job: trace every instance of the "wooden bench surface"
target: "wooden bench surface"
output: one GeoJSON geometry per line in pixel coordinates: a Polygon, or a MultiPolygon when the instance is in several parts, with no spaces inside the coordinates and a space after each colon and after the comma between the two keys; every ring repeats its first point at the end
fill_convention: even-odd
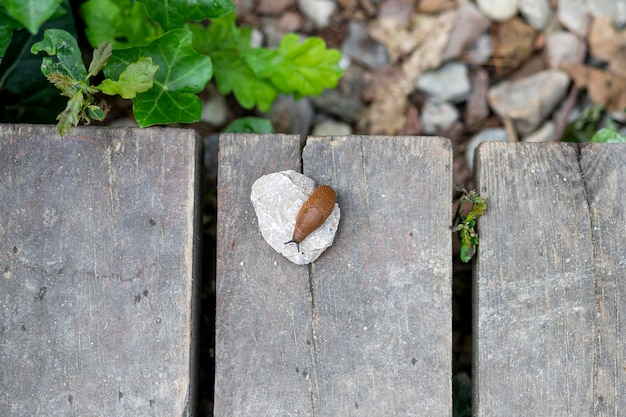
{"type": "Polygon", "coordinates": [[[61,139],[53,126],[0,125],[0,371],[0,416],[186,416],[193,401],[191,336],[192,330],[192,298],[196,181],[197,140],[193,131],[176,129],[145,129],[77,128],[69,135],[61,139]]]}
{"type": "Polygon", "coordinates": [[[218,190],[217,307],[215,415],[219,417],[255,416],[446,416],[451,414],[451,225],[452,153],[449,141],[439,138],[391,137],[358,137],[308,138],[301,156],[299,136],[222,135],[220,143],[218,190]],[[276,253],[261,237],[250,197],[251,184],[263,174],[289,169],[301,170],[305,175],[335,186],[342,215],[334,245],[310,266],[297,266],[276,253]]]}
{"type": "Polygon", "coordinates": [[[479,148],[476,174],[478,192],[489,199],[487,213],[479,220],[480,244],[475,276],[474,414],[479,417],[522,416],[626,416],[626,177],[626,145],[600,144],[587,145],[486,143],[479,148]]]}

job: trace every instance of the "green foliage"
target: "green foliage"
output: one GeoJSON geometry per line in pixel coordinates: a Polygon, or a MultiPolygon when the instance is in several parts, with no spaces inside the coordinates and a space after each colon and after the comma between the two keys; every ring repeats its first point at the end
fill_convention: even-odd
{"type": "Polygon", "coordinates": [[[626,136],[621,135],[621,134],[613,129],[607,128],[602,128],[594,134],[590,141],[596,143],[626,143],[626,136]]]}
{"type": "Polygon", "coordinates": [[[242,106],[248,110],[256,106],[263,111],[268,111],[279,93],[293,94],[296,98],[320,94],[324,88],[334,88],[343,73],[338,64],[341,58],[340,52],[336,50],[327,50],[323,39],[312,37],[301,43],[296,34],[288,34],[282,40],[278,49],[254,48],[250,46],[251,29],[247,28],[238,28],[235,23],[236,14],[232,13],[221,18],[212,20],[211,25],[207,28],[197,24],[191,24],[187,26],[194,34],[194,46],[197,50],[210,56],[213,60],[216,80],[220,93],[225,94],[232,92],[242,106]]]}
{"type": "Polygon", "coordinates": [[[224,132],[229,133],[246,133],[267,134],[271,134],[275,133],[272,125],[270,121],[266,119],[255,117],[242,117],[232,121],[224,130],[224,132]]]}
{"type": "Polygon", "coordinates": [[[463,195],[461,196],[453,222],[452,231],[457,233],[461,244],[460,253],[460,257],[463,262],[469,262],[474,255],[479,242],[479,236],[475,229],[478,217],[485,213],[487,206],[487,198],[479,196],[475,189],[468,192],[463,186],[457,185],[457,190],[462,191],[463,195]],[[472,203],[472,208],[466,216],[460,215],[460,208],[464,202],[472,203]]]}
{"type": "Polygon", "coordinates": [[[163,34],[161,27],[149,18],[145,4],[128,0],[89,0],[81,5],[81,12],[86,24],[85,33],[90,44],[94,46],[107,41],[112,42],[113,50],[146,45],[163,34]]]}
{"type": "Polygon", "coordinates": [[[90,84],[90,78],[98,74],[109,60],[112,51],[110,43],[103,43],[94,51],[93,58],[88,70],[84,66],[81,54],[75,38],[66,31],[57,29],[50,29],[45,31],[43,40],[34,44],[31,49],[32,54],[44,52],[49,56],[42,58],[41,70],[48,80],[60,90],[62,95],[69,98],[65,110],[57,116],[58,123],[57,128],[61,136],[66,134],[81,121],[88,123],[93,119],[102,121],[106,115],[101,105],[96,105],[94,96],[98,91],[118,93],[129,96],[148,90],[152,87],[158,66],[153,65],[150,58],[142,58],[137,61],[126,66],[119,81],[106,80],[101,86],[95,87],[90,84]]]}
{"type": "Polygon", "coordinates": [[[198,120],[202,111],[200,99],[196,94],[204,88],[212,76],[212,66],[210,58],[199,54],[192,48],[192,35],[189,31],[178,29],[166,33],[158,39],[145,46],[136,47],[114,51],[112,56],[104,72],[107,78],[118,78],[129,64],[137,61],[143,57],[150,57],[159,68],[152,88],[146,92],[138,94],[133,100],[133,111],[138,124],[142,127],[158,124],[182,122],[193,122],[198,120]]]}
{"type": "MultiPolygon", "coordinates": [[[[31,51],[49,53],[40,70],[69,99],[63,114],[59,116],[63,132],[80,120],[88,121],[103,114],[103,109],[96,112],[93,93],[117,94],[132,99],[135,117],[140,126],[197,121],[201,114],[201,103],[197,95],[206,85],[214,74],[218,90],[223,94],[232,93],[244,108],[268,111],[280,92],[298,97],[320,94],[326,88],[334,88],[343,73],[338,64],[341,56],[338,50],[327,49],[323,39],[313,37],[302,41],[295,35],[286,35],[276,50],[250,47],[251,29],[237,27],[233,0],[171,0],[164,2],[157,0],[87,0],[80,9],[86,24],[86,36],[93,48],[105,42],[113,48],[110,58],[103,60],[105,81],[97,87],[90,86],[89,78],[95,74],[85,71],[85,65],[76,53],[76,44],[54,32],[31,51]]],[[[14,33],[23,27],[36,34],[44,21],[65,11],[69,0],[36,0],[0,0],[0,54],[4,53],[14,33]]]]}

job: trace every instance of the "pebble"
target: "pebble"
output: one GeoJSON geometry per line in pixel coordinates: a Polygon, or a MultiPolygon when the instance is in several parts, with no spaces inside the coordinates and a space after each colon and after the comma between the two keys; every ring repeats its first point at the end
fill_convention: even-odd
{"type": "Polygon", "coordinates": [[[578,37],[574,33],[563,31],[546,34],[546,45],[544,49],[544,54],[550,68],[558,69],[561,63],[569,62],[570,63],[577,63],[579,60],[579,50],[582,46],[578,37]]]}
{"type": "Polygon", "coordinates": [[[207,100],[204,101],[202,106],[201,121],[205,122],[212,126],[221,126],[227,122],[229,110],[225,97],[217,92],[215,88],[211,87],[211,93],[207,100]]]}
{"type": "Polygon", "coordinates": [[[468,61],[469,63],[478,65],[483,64],[489,61],[493,54],[494,50],[490,35],[486,33],[479,36],[476,40],[473,45],[470,46],[467,52],[468,61]]]}
{"type": "Polygon", "coordinates": [[[389,64],[389,58],[385,47],[371,38],[368,34],[365,23],[357,21],[350,21],[348,28],[348,34],[341,48],[343,54],[347,56],[353,61],[362,65],[371,70],[377,70],[389,64]]]}
{"type": "Polygon", "coordinates": [[[551,121],[547,121],[538,129],[534,132],[527,136],[523,138],[523,142],[551,142],[556,131],[556,127],[555,123],[551,121]]]}
{"type": "Polygon", "coordinates": [[[498,22],[502,22],[512,19],[518,12],[518,5],[517,0],[477,0],[476,2],[479,9],[484,16],[493,21],[498,22]]]}
{"type": "Polygon", "coordinates": [[[451,62],[446,64],[434,71],[428,71],[418,78],[417,83],[417,87],[428,94],[434,99],[441,101],[459,102],[465,100],[468,96],[470,92],[470,84],[467,65],[459,62],[451,62]]]}
{"type": "Polygon", "coordinates": [[[316,136],[344,136],[351,135],[353,131],[350,125],[336,120],[328,119],[330,120],[324,120],[316,123],[312,130],[311,135],[316,136]]]}
{"type": "Polygon", "coordinates": [[[444,61],[457,58],[469,47],[474,44],[479,37],[487,31],[491,24],[490,20],[485,17],[476,7],[473,3],[469,2],[458,7],[455,23],[451,32],[448,43],[442,55],[444,61]]]}
{"type": "Polygon", "coordinates": [[[425,102],[422,108],[420,121],[422,128],[424,134],[438,134],[440,131],[449,129],[459,119],[459,112],[455,106],[448,102],[435,100],[431,98],[425,102]]]}
{"type": "Polygon", "coordinates": [[[308,18],[315,23],[318,28],[323,28],[329,26],[331,15],[335,12],[337,5],[335,1],[331,0],[298,0],[297,2],[299,10],[308,18]]]}
{"type": "Polygon", "coordinates": [[[617,27],[623,27],[626,23],[626,0],[588,0],[588,7],[591,14],[597,17],[611,17],[617,27]]]}
{"type": "Polygon", "coordinates": [[[312,102],[320,111],[337,117],[341,120],[348,123],[354,123],[356,120],[358,115],[365,107],[362,101],[353,95],[344,95],[333,89],[332,90],[326,89],[321,95],[310,98],[312,102]]]}
{"type": "Polygon", "coordinates": [[[572,32],[580,36],[584,36],[587,29],[587,23],[588,9],[586,0],[559,0],[558,3],[557,16],[560,23],[572,32]]]}
{"type": "Polygon", "coordinates": [[[314,117],[314,109],[312,104],[308,98],[302,98],[296,101],[292,96],[284,95],[280,95],[274,103],[270,111],[264,115],[270,119],[276,132],[300,135],[307,135],[311,128],[314,117]]]}
{"type": "Polygon", "coordinates": [[[465,108],[465,114],[464,116],[465,124],[470,127],[485,119],[489,116],[489,109],[486,96],[489,83],[489,76],[486,70],[482,68],[477,68],[472,71],[471,78],[471,94],[468,99],[465,108]]]}
{"type": "Polygon", "coordinates": [[[570,80],[565,72],[557,70],[544,70],[530,76],[514,81],[503,81],[488,90],[488,100],[491,107],[500,117],[512,119],[518,133],[524,135],[532,133],[544,119],[553,111],[556,106],[566,95],[570,80]]]}
{"type": "Polygon", "coordinates": [[[552,17],[552,12],[548,0],[518,0],[518,6],[522,15],[531,26],[538,30],[543,30],[551,19],[552,17]]]}
{"type": "Polygon", "coordinates": [[[257,6],[256,10],[258,13],[272,15],[278,15],[286,11],[286,9],[295,4],[295,0],[260,0],[257,6]]]}
{"type": "Polygon", "coordinates": [[[508,135],[505,129],[501,128],[487,128],[472,137],[468,143],[465,152],[466,162],[469,168],[473,171],[474,161],[474,155],[477,148],[481,143],[486,142],[491,142],[500,141],[504,142],[510,140],[508,135]]]}

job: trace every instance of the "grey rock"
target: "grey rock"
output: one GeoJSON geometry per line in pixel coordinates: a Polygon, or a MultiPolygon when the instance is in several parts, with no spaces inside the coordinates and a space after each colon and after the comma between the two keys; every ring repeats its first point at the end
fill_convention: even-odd
{"type": "Polygon", "coordinates": [[[486,63],[492,57],[494,50],[490,35],[486,33],[479,36],[476,40],[469,48],[467,52],[467,56],[469,64],[477,64],[477,65],[486,63]]]}
{"type": "Polygon", "coordinates": [[[469,168],[473,170],[474,162],[474,155],[477,148],[481,143],[486,142],[503,141],[501,142],[509,141],[510,139],[505,129],[501,128],[487,128],[482,131],[471,138],[467,145],[465,152],[466,162],[469,168]]]}
{"type": "Polygon", "coordinates": [[[312,126],[314,115],[314,111],[313,106],[308,98],[303,98],[299,100],[295,100],[292,96],[280,95],[274,103],[270,111],[264,115],[271,120],[276,132],[281,133],[304,135],[308,134],[312,126]]]}
{"type": "Polygon", "coordinates": [[[489,90],[488,99],[491,107],[501,118],[508,118],[512,120],[517,131],[522,135],[527,135],[534,131],[539,125],[552,111],[566,95],[570,81],[568,76],[565,72],[557,70],[545,70],[525,78],[514,81],[506,81],[496,85],[489,90]]]}
{"type": "Polygon", "coordinates": [[[430,99],[425,102],[421,112],[421,123],[423,132],[427,134],[436,134],[440,131],[449,129],[459,118],[459,112],[453,105],[447,102],[442,102],[434,99],[430,99]]]}
{"type": "Polygon", "coordinates": [[[547,121],[538,129],[534,132],[527,136],[523,138],[523,142],[549,142],[553,140],[553,137],[556,131],[556,127],[555,123],[551,121],[547,121]]]}
{"type": "Polygon", "coordinates": [[[588,5],[586,0],[559,0],[558,3],[557,16],[560,23],[570,31],[580,36],[584,36],[587,28],[588,5]]]}
{"type": "Polygon", "coordinates": [[[331,15],[335,12],[337,5],[334,0],[298,0],[297,2],[299,10],[308,18],[314,22],[317,27],[322,28],[329,25],[331,15]]]}
{"type": "Polygon", "coordinates": [[[201,120],[212,126],[220,126],[226,123],[227,119],[228,119],[229,109],[224,96],[218,93],[217,89],[211,86],[210,89],[210,96],[203,102],[202,107],[201,120]]]}
{"type": "Polygon", "coordinates": [[[623,27],[626,23],[626,0],[588,0],[588,7],[591,14],[597,17],[612,17],[614,24],[618,27],[623,27]]]}
{"type": "Polygon", "coordinates": [[[552,13],[548,0],[519,0],[518,6],[521,13],[529,24],[538,30],[543,30],[551,19],[552,13]]]}
{"type": "Polygon", "coordinates": [[[546,45],[544,49],[545,56],[550,68],[558,69],[561,63],[577,63],[578,61],[579,49],[582,48],[581,42],[577,36],[571,32],[561,31],[552,33],[546,35],[546,45]]]}
{"type": "Polygon", "coordinates": [[[353,131],[350,125],[339,121],[331,120],[324,120],[315,124],[311,133],[311,135],[316,136],[344,136],[351,135],[353,131]]]}
{"type": "Polygon", "coordinates": [[[256,180],[252,187],[251,198],[258,220],[259,228],[264,239],[272,248],[294,263],[300,265],[308,264],[316,260],[333,242],[338,227],[340,216],[339,204],[335,204],[335,208],[325,223],[299,244],[299,252],[295,244],[284,244],[292,239],[297,213],[313,191],[316,183],[310,178],[293,170],[288,170],[265,175],[256,180]]]}
{"type": "Polygon", "coordinates": [[[485,33],[491,24],[490,20],[485,17],[476,7],[473,3],[467,2],[458,7],[454,25],[449,37],[448,43],[443,53],[443,60],[445,61],[459,57],[469,46],[473,45],[479,36],[485,33]]]}
{"type": "Polygon", "coordinates": [[[389,58],[385,47],[371,38],[368,34],[365,23],[351,20],[348,27],[348,34],[341,48],[343,54],[348,57],[353,61],[373,70],[377,70],[389,64],[389,58]]]}
{"type": "Polygon", "coordinates": [[[418,88],[426,93],[434,99],[441,101],[459,102],[465,100],[468,96],[471,88],[468,73],[467,65],[459,62],[450,62],[433,71],[428,71],[418,78],[416,83],[418,88]]]}
{"type": "Polygon", "coordinates": [[[514,17],[518,11],[518,7],[517,0],[477,0],[477,5],[480,11],[490,20],[498,22],[504,22],[514,17]]]}
{"type": "Polygon", "coordinates": [[[336,116],[343,121],[350,123],[355,122],[359,113],[366,107],[355,95],[346,95],[342,94],[336,90],[330,90],[326,89],[320,96],[311,97],[311,100],[316,107],[323,112],[336,116]]]}

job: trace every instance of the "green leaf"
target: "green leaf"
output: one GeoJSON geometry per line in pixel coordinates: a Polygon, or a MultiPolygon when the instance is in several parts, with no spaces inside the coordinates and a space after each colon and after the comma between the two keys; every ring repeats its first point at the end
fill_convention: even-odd
{"type": "Polygon", "coordinates": [[[235,4],[230,0],[171,0],[164,2],[161,0],[137,0],[145,4],[150,16],[150,17],[160,24],[166,31],[182,28],[185,22],[192,21],[201,21],[208,18],[212,19],[220,17],[235,10],[235,4]]]}
{"type": "Polygon", "coordinates": [[[129,64],[127,68],[121,73],[118,81],[114,81],[109,79],[105,79],[98,88],[104,93],[110,95],[118,94],[125,99],[131,99],[135,97],[137,93],[141,93],[149,90],[154,84],[155,75],[159,67],[152,64],[152,59],[149,57],[142,57],[137,62],[129,64]]]}
{"type": "Polygon", "coordinates": [[[0,8],[0,59],[3,57],[6,51],[10,44],[13,35],[13,31],[23,27],[23,25],[11,17],[6,13],[4,9],[0,8]]]}
{"type": "Polygon", "coordinates": [[[79,91],[70,98],[64,111],[58,115],[57,119],[59,122],[57,125],[57,129],[62,137],[70,131],[72,127],[77,126],[80,120],[82,110],[84,103],[84,95],[79,91]]]}
{"type": "Polygon", "coordinates": [[[85,34],[93,48],[105,41],[110,41],[115,49],[120,49],[146,45],[163,34],[161,27],[151,20],[144,4],[127,0],[90,0],[81,5],[81,12],[86,24],[85,34]]]}
{"type": "Polygon", "coordinates": [[[606,128],[602,128],[591,138],[591,142],[600,143],[626,143],[626,137],[622,135],[618,132],[612,129],[606,128]]]}
{"type": "Polygon", "coordinates": [[[252,31],[252,28],[243,28],[237,27],[235,23],[236,17],[236,13],[230,13],[219,18],[212,19],[209,27],[207,28],[200,24],[189,23],[185,26],[194,33],[193,44],[198,52],[206,55],[210,55],[215,52],[226,51],[237,52],[241,53],[245,50],[251,48],[250,44],[252,31]]]}
{"type": "Polygon", "coordinates": [[[38,32],[40,27],[53,16],[63,0],[4,0],[0,3],[4,6],[8,14],[27,28],[30,33],[34,35],[38,32]]]}
{"type": "Polygon", "coordinates": [[[271,134],[276,133],[270,121],[266,119],[257,117],[242,117],[232,121],[224,130],[224,133],[246,133],[267,134],[271,134]]]}
{"type": "Polygon", "coordinates": [[[31,49],[32,54],[37,54],[40,52],[45,52],[50,56],[56,57],[56,61],[48,57],[44,58],[41,66],[41,70],[45,76],[58,72],[75,80],[86,80],[88,75],[83,62],[81,53],[76,40],[71,34],[63,30],[57,29],[49,29],[45,31],[43,40],[34,44],[31,49]]]}
{"type": "Polygon", "coordinates": [[[288,34],[282,40],[276,53],[260,52],[253,52],[249,51],[245,54],[246,62],[250,65],[254,72],[263,77],[269,77],[272,82],[281,92],[298,96],[314,96],[322,93],[325,88],[334,88],[344,72],[338,66],[342,54],[337,50],[327,48],[322,38],[312,37],[300,43],[297,34],[288,34]]]}
{"type": "Polygon", "coordinates": [[[192,46],[192,33],[187,30],[180,29],[168,32],[148,45],[121,50],[115,50],[104,70],[106,77],[110,79],[118,79],[129,64],[137,61],[142,57],[150,57],[155,65],[159,67],[156,73],[154,85],[150,90],[138,94],[133,100],[133,110],[138,124],[142,127],[150,126],[156,124],[164,124],[181,122],[186,123],[197,121],[201,115],[201,103],[196,94],[204,88],[212,76],[212,64],[210,58],[197,53],[192,46]]]}
{"type": "Polygon", "coordinates": [[[99,73],[103,68],[109,58],[110,58],[112,50],[112,46],[110,42],[104,42],[98,46],[98,48],[94,51],[91,62],[88,69],[88,75],[93,76],[99,73]]]}
{"type": "Polygon", "coordinates": [[[248,66],[241,56],[235,52],[219,52],[211,55],[213,60],[216,80],[219,92],[224,95],[232,92],[241,106],[247,109],[251,109],[256,106],[262,111],[269,111],[273,102],[277,97],[279,93],[273,84],[267,80],[259,78],[248,66]]]}

